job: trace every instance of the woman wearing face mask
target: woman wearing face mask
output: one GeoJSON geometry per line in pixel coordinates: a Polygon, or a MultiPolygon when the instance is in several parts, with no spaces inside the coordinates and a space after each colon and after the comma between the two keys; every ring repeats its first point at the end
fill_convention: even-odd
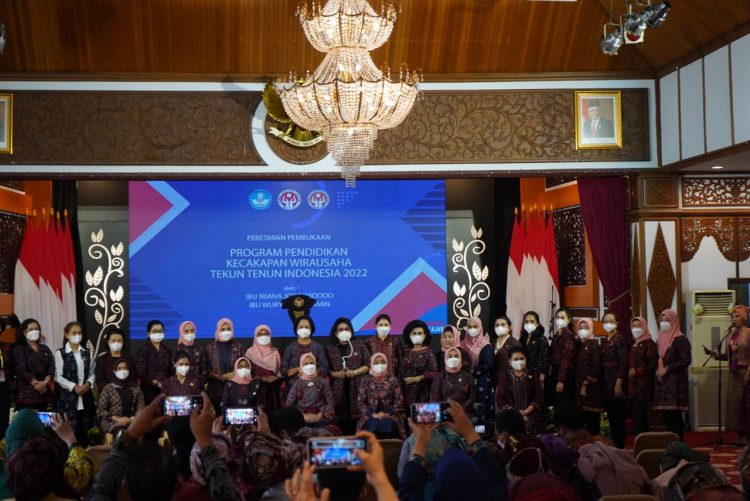
{"type": "Polygon", "coordinates": [[[121,359],[116,365],[113,371],[115,381],[105,386],[99,395],[98,410],[100,427],[104,433],[112,434],[115,439],[122,431],[126,430],[132,421],[133,416],[145,406],[143,394],[134,381],[130,373],[128,360],[121,359]]]}
{"type": "Polygon", "coordinates": [[[466,334],[460,346],[469,353],[471,359],[473,382],[478,402],[484,405],[485,419],[490,420],[494,418],[494,391],[493,384],[496,379],[494,352],[488,336],[484,334],[483,328],[480,318],[472,317],[467,322],[466,334]]]}
{"type": "Polygon", "coordinates": [[[594,336],[592,319],[584,318],[579,321],[577,333],[581,342],[576,359],[575,383],[576,389],[576,401],[583,411],[585,420],[585,429],[592,435],[599,435],[601,414],[603,410],[601,386],[602,386],[602,360],[600,346],[594,336]]]}
{"type": "Polygon", "coordinates": [[[412,320],[405,326],[403,340],[406,348],[399,371],[399,378],[404,386],[405,408],[414,403],[429,402],[432,379],[437,375],[437,369],[435,355],[429,347],[430,343],[430,337],[428,325],[420,320],[412,320]]]}
{"type": "Polygon", "coordinates": [[[183,321],[179,327],[179,334],[177,350],[187,353],[190,359],[190,364],[198,382],[200,388],[203,388],[208,378],[208,358],[204,348],[195,343],[197,335],[197,329],[194,322],[190,321],[183,321]]]}
{"type": "Polygon", "coordinates": [[[376,335],[367,339],[366,343],[370,353],[383,353],[389,361],[388,368],[389,376],[397,375],[403,353],[403,344],[395,337],[391,333],[391,319],[389,315],[382,313],[376,317],[376,335]]]}
{"type": "Polygon", "coordinates": [[[519,411],[524,419],[527,433],[534,435],[541,430],[541,422],[544,394],[541,381],[538,376],[527,368],[527,358],[523,349],[519,346],[510,349],[508,353],[509,368],[500,374],[496,394],[496,407],[498,414],[511,408],[519,411]]]}
{"type": "Polygon", "coordinates": [[[222,318],[217,323],[214,342],[210,343],[206,346],[206,356],[208,360],[208,382],[206,390],[217,413],[219,413],[222,393],[226,382],[234,377],[234,365],[237,359],[243,355],[244,351],[240,343],[234,340],[234,324],[229,318],[222,318]]]}
{"type": "Polygon", "coordinates": [[[49,348],[41,343],[41,331],[39,322],[34,319],[26,319],[17,330],[16,346],[13,350],[13,358],[16,374],[16,391],[15,406],[17,410],[28,407],[41,411],[47,411],[54,398],[50,384],[55,374],[54,356],[49,348]]]}
{"type": "Polygon", "coordinates": [[[455,327],[451,325],[446,325],[443,330],[440,340],[441,346],[440,350],[435,353],[438,370],[440,372],[445,371],[445,355],[448,350],[452,348],[457,348],[461,351],[462,365],[462,369],[471,372],[471,358],[467,351],[460,347],[461,343],[460,331],[455,327]]]}
{"type": "Polygon", "coordinates": [[[607,312],[602,319],[604,329],[607,333],[607,337],[603,341],[601,346],[603,374],[603,403],[609,419],[613,441],[616,447],[625,448],[626,388],[628,368],[628,345],[624,338],[618,331],[618,320],[614,313],[607,312]]]}
{"type": "Polygon", "coordinates": [[[430,402],[447,402],[449,399],[454,400],[460,404],[467,413],[473,410],[473,404],[476,399],[476,394],[471,374],[467,370],[463,370],[462,355],[460,349],[453,347],[446,352],[444,361],[445,367],[434,379],[431,387],[430,398],[430,402]]]}
{"type": "Polygon", "coordinates": [[[299,373],[299,368],[297,364],[301,356],[308,353],[312,354],[318,362],[317,371],[323,376],[328,376],[328,363],[324,348],[318,343],[310,338],[315,332],[315,325],[311,318],[307,316],[301,316],[294,321],[294,328],[297,338],[296,342],[291,343],[287,345],[282,356],[281,369],[282,375],[291,379],[289,386],[295,381],[299,373]]]}
{"type": "Polygon", "coordinates": [[[682,442],[684,431],[683,412],[688,412],[689,405],[688,368],[691,362],[691,346],[689,340],[681,331],[677,314],[674,310],[668,309],[662,312],[659,318],[659,332],[656,342],[659,357],[654,391],[653,409],[662,412],[667,429],[676,433],[682,442]]]}
{"type": "Polygon", "coordinates": [[[67,416],[76,435],[78,442],[85,448],[88,444],[88,430],[95,425],[96,411],[92,390],[95,380],[94,362],[89,351],[81,345],[83,339],[81,323],[71,322],[64,327],[64,334],[66,341],[63,347],[55,352],[55,380],[59,389],[57,393],[56,411],[67,416]]]}
{"type": "Polygon", "coordinates": [[[538,374],[540,380],[543,384],[549,370],[549,343],[545,335],[545,328],[540,324],[539,315],[534,311],[528,311],[524,316],[524,321],[521,335],[519,340],[527,355],[527,368],[532,372],[538,374]]]}
{"type": "Polygon", "coordinates": [[[371,356],[369,374],[365,376],[358,393],[358,408],[361,416],[357,425],[357,431],[363,430],[375,433],[379,439],[394,438],[405,438],[406,431],[403,417],[404,407],[403,396],[397,378],[391,375],[388,369],[388,357],[383,353],[376,353],[371,356]]]}
{"type": "Polygon", "coordinates": [[[634,337],[634,344],[629,352],[628,390],[628,396],[632,404],[633,423],[635,435],[648,431],[648,414],[653,395],[655,371],[658,365],[658,354],[656,345],[649,331],[647,322],[644,317],[634,317],[631,321],[631,331],[634,337]]]}
{"type": "Polygon", "coordinates": [[[557,311],[555,315],[555,332],[550,347],[550,364],[549,377],[546,381],[545,396],[545,401],[547,405],[555,406],[567,401],[576,401],[575,374],[574,364],[579,343],[577,337],[572,330],[572,316],[567,309],[563,308],[557,311]]]}
{"type": "Polygon", "coordinates": [[[190,356],[185,352],[180,351],[175,354],[174,373],[163,385],[162,392],[168,396],[188,396],[200,394],[200,389],[196,375],[192,373],[192,368],[190,364],[190,356]]]}
{"type": "Polygon", "coordinates": [[[243,356],[239,358],[235,363],[234,370],[234,377],[226,383],[221,401],[222,414],[227,408],[242,407],[259,407],[259,395],[260,381],[252,378],[252,365],[249,359],[243,356]]]}
{"type": "Polygon", "coordinates": [[[295,406],[302,411],[306,426],[319,429],[324,428],[335,422],[334,400],[331,388],[327,380],[318,373],[317,368],[316,357],[311,353],[300,355],[299,366],[299,376],[292,384],[287,394],[286,407],[295,406]]]}
{"type": "Polygon", "coordinates": [[[332,388],[338,425],[346,435],[353,433],[360,416],[357,403],[359,388],[364,377],[369,371],[370,352],[364,342],[353,338],[353,327],[349,319],[341,317],[333,323],[330,333],[330,341],[327,347],[327,355],[329,363],[332,388]]]}
{"type": "Polygon", "coordinates": [[[149,339],[137,352],[136,357],[137,371],[145,401],[147,406],[161,393],[163,384],[165,383],[172,371],[172,351],[164,344],[165,332],[163,323],[158,320],[153,320],[147,323],[146,331],[149,339]]]}
{"type": "Polygon", "coordinates": [[[106,385],[113,383],[118,382],[115,373],[115,369],[119,362],[123,360],[127,361],[128,367],[134,368],[128,372],[130,379],[133,383],[137,380],[135,372],[135,365],[131,356],[124,353],[123,349],[124,341],[124,331],[118,327],[114,327],[109,329],[105,337],[108,349],[97,357],[95,366],[96,384],[100,394],[106,385]]]}
{"type": "Polygon", "coordinates": [[[271,343],[271,330],[269,326],[263,324],[257,326],[254,331],[254,340],[252,346],[246,351],[245,356],[251,363],[252,375],[253,379],[259,382],[258,401],[269,419],[273,418],[274,413],[281,407],[280,396],[280,374],[281,358],[279,352],[271,343]]]}
{"type": "Polygon", "coordinates": [[[509,354],[511,349],[521,346],[520,342],[512,336],[512,325],[510,319],[504,315],[496,317],[494,328],[496,338],[494,359],[495,365],[496,376],[504,373],[510,368],[509,359],[509,354]]]}

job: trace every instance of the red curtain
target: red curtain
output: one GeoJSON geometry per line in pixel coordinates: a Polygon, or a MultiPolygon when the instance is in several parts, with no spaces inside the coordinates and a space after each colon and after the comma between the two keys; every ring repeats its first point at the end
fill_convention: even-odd
{"type": "Polygon", "coordinates": [[[619,323],[619,331],[627,340],[632,341],[629,323],[632,316],[629,269],[629,247],[628,210],[629,203],[628,190],[628,180],[624,177],[583,177],[578,179],[578,187],[584,223],[593,257],[607,298],[609,302],[608,307],[617,316],[619,323]]]}

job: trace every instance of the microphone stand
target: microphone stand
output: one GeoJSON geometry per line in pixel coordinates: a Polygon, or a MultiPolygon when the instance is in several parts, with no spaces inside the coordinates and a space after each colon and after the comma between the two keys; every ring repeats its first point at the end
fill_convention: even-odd
{"type": "Polygon", "coordinates": [[[549,327],[548,331],[550,340],[552,338],[555,332],[554,327],[554,320],[556,304],[554,300],[554,292],[555,288],[553,284],[551,287],[550,301],[549,302],[550,306],[549,327]]]}
{"type": "MultiPolygon", "coordinates": [[[[721,347],[727,339],[733,328],[732,324],[724,334],[714,351],[718,353],[719,357],[714,357],[713,352],[704,362],[702,366],[704,368],[713,357],[718,361],[718,394],[717,398],[718,420],[718,433],[714,443],[714,450],[719,449],[724,443],[722,424],[722,406],[721,402],[722,388],[722,366],[721,347]]],[[[728,349],[727,351],[727,360],[729,356],[728,349]]],[[[727,398],[732,398],[728,394],[727,398]]]]}

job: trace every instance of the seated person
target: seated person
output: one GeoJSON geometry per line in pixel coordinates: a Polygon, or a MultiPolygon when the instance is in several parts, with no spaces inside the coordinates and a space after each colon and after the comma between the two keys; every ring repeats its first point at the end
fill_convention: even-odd
{"type": "Polygon", "coordinates": [[[135,380],[130,377],[129,364],[126,358],[121,358],[117,364],[114,373],[115,381],[105,386],[100,394],[97,408],[101,430],[105,433],[111,434],[116,438],[121,432],[127,428],[132,420],[133,416],[145,406],[143,392],[136,384],[135,380]]]}

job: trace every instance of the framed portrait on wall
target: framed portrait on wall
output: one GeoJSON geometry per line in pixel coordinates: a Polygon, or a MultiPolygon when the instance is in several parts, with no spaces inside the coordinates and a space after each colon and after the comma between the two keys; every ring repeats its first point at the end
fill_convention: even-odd
{"type": "Polygon", "coordinates": [[[621,97],[619,91],[576,91],[575,95],[576,145],[576,149],[622,149],[621,97]]]}
{"type": "Polygon", "coordinates": [[[0,154],[7,154],[12,153],[12,140],[13,94],[0,94],[0,154]]]}

